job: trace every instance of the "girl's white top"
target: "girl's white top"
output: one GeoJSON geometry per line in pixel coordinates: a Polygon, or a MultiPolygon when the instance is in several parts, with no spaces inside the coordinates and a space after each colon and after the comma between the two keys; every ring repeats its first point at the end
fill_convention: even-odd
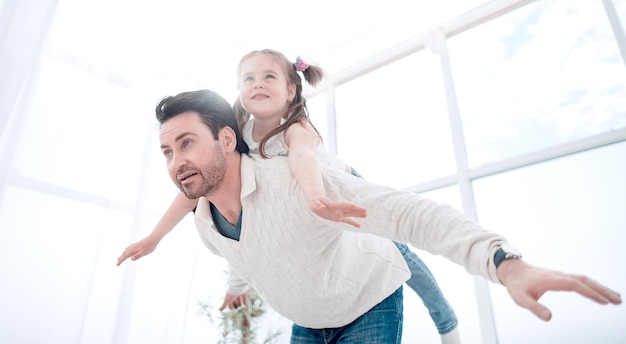
{"type": "MultiPolygon", "coordinates": [[[[284,131],[269,138],[264,147],[265,154],[269,157],[282,156],[288,156],[288,147],[285,142],[284,131]]],[[[320,143],[317,147],[317,158],[320,166],[331,168],[336,168],[346,172],[347,165],[341,160],[328,152],[324,146],[320,143]]],[[[252,154],[259,154],[259,142],[255,141],[252,136],[253,126],[254,128],[254,118],[251,118],[244,126],[242,135],[252,154]]],[[[281,119],[281,124],[284,124],[284,119],[281,119]]]]}

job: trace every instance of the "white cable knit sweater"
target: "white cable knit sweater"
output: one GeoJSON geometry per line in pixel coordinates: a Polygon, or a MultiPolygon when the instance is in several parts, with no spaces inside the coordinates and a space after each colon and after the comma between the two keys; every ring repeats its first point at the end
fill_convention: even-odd
{"type": "MultiPolygon", "coordinates": [[[[360,220],[361,228],[325,220],[316,216],[310,211],[302,193],[288,167],[287,158],[281,156],[265,159],[242,156],[241,174],[242,184],[241,200],[243,208],[241,236],[239,242],[219,235],[213,223],[208,201],[201,197],[196,212],[196,226],[203,242],[212,252],[225,258],[237,276],[253,287],[274,310],[301,326],[312,328],[332,328],[347,325],[391,294],[409,278],[410,274],[402,257],[392,242],[373,235],[377,234],[401,242],[406,242],[435,254],[441,254],[465,267],[470,273],[480,275],[494,283],[498,283],[492,254],[505,239],[481,228],[447,205],[440,205],[411,193],[376,185],[338,170],[323,168],[324,185],[329,198],[338,201],[350,201],[368,209],[368,217],[360,220]]],[[[232,285],[228,291],[237,295],[243,291],[232,285]]]]}

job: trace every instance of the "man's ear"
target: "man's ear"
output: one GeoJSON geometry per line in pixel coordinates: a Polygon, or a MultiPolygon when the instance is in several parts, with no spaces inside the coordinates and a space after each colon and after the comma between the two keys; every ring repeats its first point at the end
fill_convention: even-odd
{"type": "Polygon", "coordinates": [[[222,127],[224,128],[220,129],[219,136],[220,141],[222,142],[226,151],[234,151],[236,150],[237,140],[236,135],[233,129],[229,127],[222,127]]]}

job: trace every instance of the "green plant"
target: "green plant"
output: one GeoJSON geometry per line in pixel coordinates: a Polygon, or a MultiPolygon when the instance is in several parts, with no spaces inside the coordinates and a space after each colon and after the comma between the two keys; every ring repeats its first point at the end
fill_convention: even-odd
{"type": "MultiPolygon", "coordinates": [[[[254,344],[257,334],[258,328],[254,326],[255,322],[263,316],[268,310],[262,299],[258,295],[255,290],[251,289],[248,292],[248,303],[247,305],[234,310],[219,311],[219,323],[218,325],[221,330],[221,338],[218,344],[238,343],[241,344],[254,344]]],[[[215,323],[213,316],[215,309],[209,302],[205,302],[199,301],[200,314],[207,316],[211,323],[215,323]]],[[[267,344],[276,343],[283,331],[278,330],[276,331],[270,331],[262,343],[267,344]]]]}

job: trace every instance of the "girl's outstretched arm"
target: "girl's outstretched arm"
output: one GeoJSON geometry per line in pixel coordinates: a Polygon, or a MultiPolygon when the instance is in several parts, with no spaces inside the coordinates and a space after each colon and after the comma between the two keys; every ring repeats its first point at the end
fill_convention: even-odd
{"type": "Polygon", "coordinates": [[[327,198],[324,188],[316,151],[319,143],[319,138],[312,128],[302,121],[289,126],[285,132],[285,142],[289,148],[288,155],[288,161],[290,169],[298,183],[302,189],[311,210],[317,215],[328,220],[347,223],[356,227],[360,227],[359,223],[353,220],[353,218],[362,218],[366,216],[366,209],[360,207],[352,203],[346,202],[335,202],[327,198]]]}
{"type": "Polygon", "coordinates": [[[154,250],[163,237],[167,234],[190,212],[197,206],[198,199],[188,199],[181,191],[176,197],[163,216],[149,235],[139,241],[128,246],[123,253],[117,260],[117,267],[125,260],[129,258],[134,261],[154,251],[154,250]]]}

